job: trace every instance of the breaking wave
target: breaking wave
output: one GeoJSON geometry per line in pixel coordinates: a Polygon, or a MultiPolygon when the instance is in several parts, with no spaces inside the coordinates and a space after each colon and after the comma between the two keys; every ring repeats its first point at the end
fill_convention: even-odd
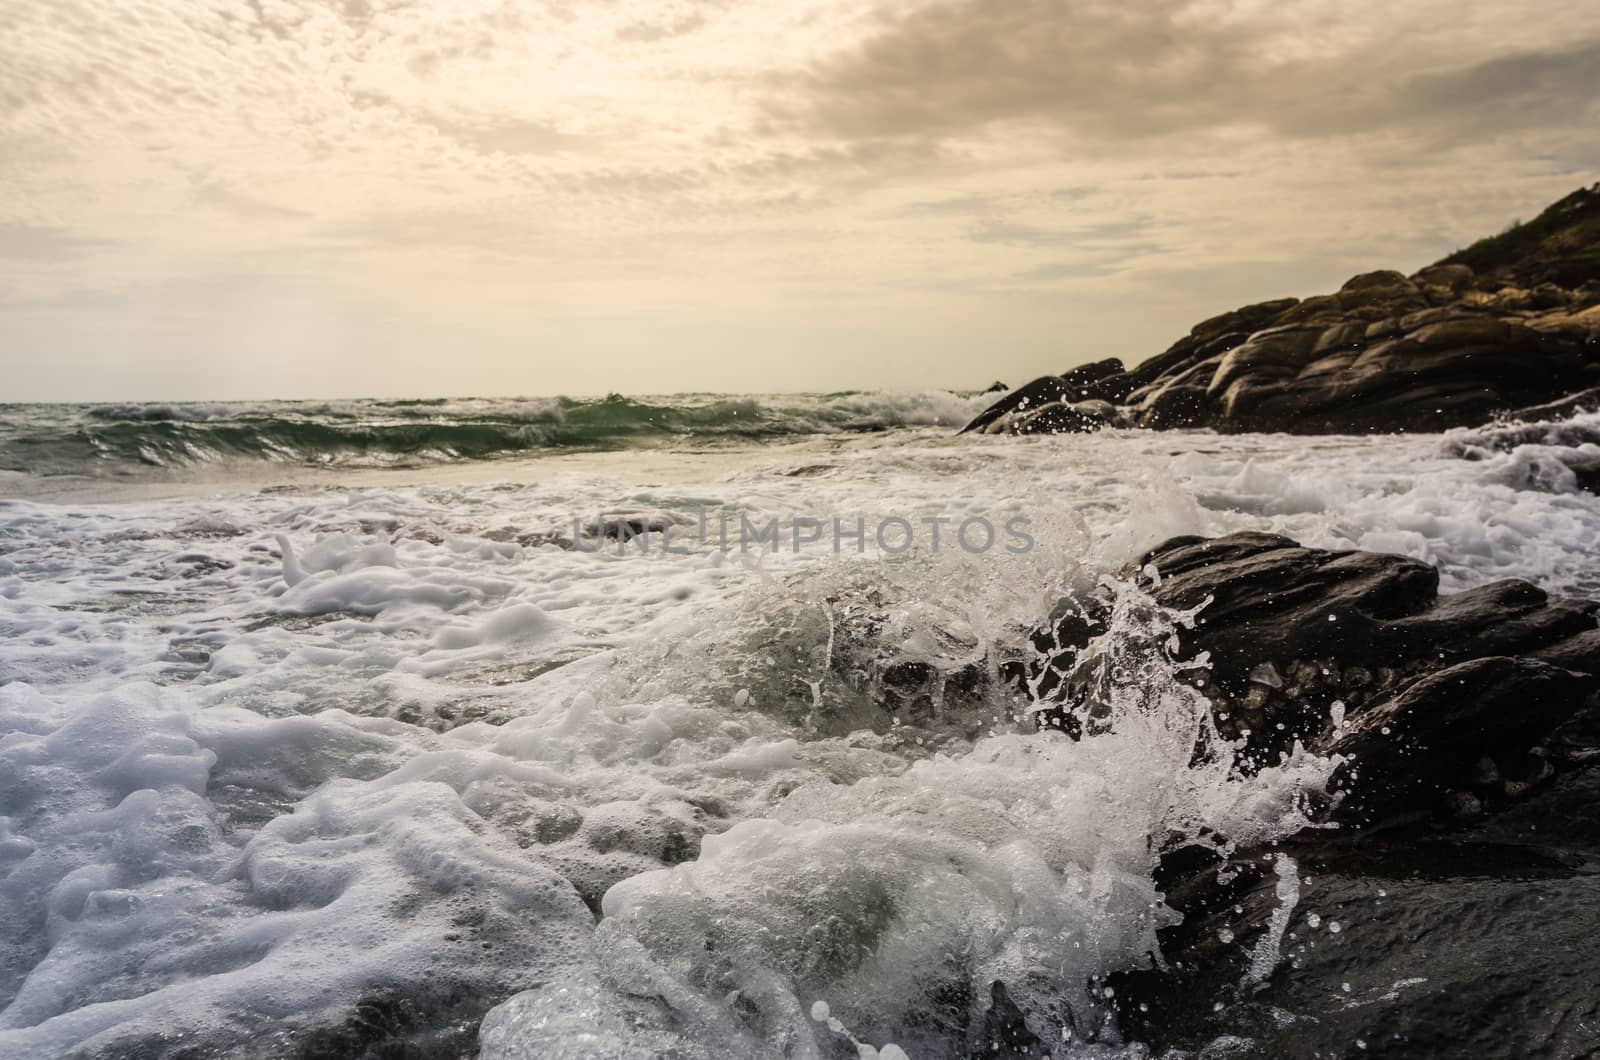
{"type": "Polygon", "coordinates": [[[302,465],[391,466],[482,460],[547,449],[609,449],[683,441],[756,440],[825,433],[878,431],[901,426],[957,427],[982,407],[987,399],[933,391],[917,393],[867,392],[781,396],[677,395],[663,398],[445,399],[393,401],[210,403],[125,403],[73,406],[0,405],[0,469],[35,474],[136,474],[148,470],[256,460],[302,465]]]}

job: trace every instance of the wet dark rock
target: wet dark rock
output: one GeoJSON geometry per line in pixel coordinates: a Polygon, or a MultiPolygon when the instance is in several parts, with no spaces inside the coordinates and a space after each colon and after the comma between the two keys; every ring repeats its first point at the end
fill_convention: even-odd
{"type": "Polygon", "coordinates": [[[682,513],[661,510],[649,511],[619,510],[604,512],[568,527],[523,532],[508,528],[484,534],[489,540],[510,540],[525,548],[537,548],[549,545],[568,551],[576,549],[595,551],[611,542],[643,551],[661,547],[661,540],[651,542],[647,535],[680,533],[684,537],[694,537],[694,519],[682,513]],[[571,531],[574,527],[580,532],[576,540],[571,531]]]}
{"type": "Polygon", "coordinates": [[[1029,411],[1060,402],[1075,392],[1060,376],[1045,376],[1037,379],[1009,393],[976,417],[963,429],[962,433],[975,431],[993,433],[987,430],[991,425],[1004,422],[1003,418],[1015,413],[1029,411]]]}
{"type": "MultiPolygon", "coordinates": [[[[1222,431],[1333,433],[1428,431],[1479,424],[1521,407],[1571,403],[1600,379],[1600,184],[1564,198],[1535,219],[1408,276],[1389,269],[1362,273],[1331,295],[1258,303],[1206,320],[1164,352],[1127,371],[1114,359],[1077,367],[1060,376],[1046,376],[1002,398],[965,428],[990,433],[1063,433],[1064,412],[1035,418],[1017,413],[1097,399],[1115,404],[1116,415],[1098,417],[1100,425],[1129,424],[1158,429],[1209,427],[1222,431]]],[[[1095,429],[1095,422],[1081,419],[1072,429],[1095,429]]]]}
{"type": "Polygon", "coordinates": [[[1156,875],[1170,905],[1184,914],[1183,922],[1159,933],[1167,965],[1113,978],[1123,1031],[1156,1048],[1196,1049],[1226,1034],[1244,1043],[1240,1056],[1588,1056],[1600,1049],[1600,980],[1588,943],[1600,925],[1600,816],[1592,812],[1600,793],[1600,769],[1568,773],[1498,814],[1446,828],[1430,823],[1378,830],[1309,831],[1273,848],[1229,854],[1195,846],[1167,852],[1156,875]],[[1257,980],[1246,973],[1272,912],[1283,903],[1274,889],[1278,856],[1291,858],[1299,884],[1283,942],[1270,974],[1257,980]]]}
{"type": "Polygon", "coordinates": [[[439,981],[424,989],[378,985],[346,1006],[331,1003],[320,1025],[289,1031],[271,1021],[267,1014],[239,1014],[240,1022],[255,1026],[257,1033],[241,1042],[204,1041],[183,1032],[117,1039],[91,1051],[76,1051],[71,1055],[89,1060],[212,1060],[224,1056],[246,1060],[329,1060],[336,1057],[358,1060],[430,1060],[477,1055],[479,1025],[484,1014],[519,988],[511,983],[487,993],[479,984],[453,984],[442,974],[439,981]]]}
{"type": "MultiPolygon", "coordinates": [[[[1271,533],[1239,533],[1219,538],[1176,537],[1141,557],[1137,579],[1156,603],[1175,612],[1195,612],[1191,628],[1179,628],[1174,650],[1180,660],[1208,659],[1207,667],[1185,671],[1211,702],[1217,731],[1233,744],[1241,769],[1274,764],[1298,745],[1351,759],[1336,779],[1341,822],[1370,822],[1398,814],[1443,815],[1496,806],[1525,794],[1567,763],[1582,761],[1600,746],[1600,604],[1554,597],[1526,582],[1508,580],[1441,597],[1434,568],[1398,555],[1312,549],[1271,533]]],[[[1103,628],[1105,603],[1092,600],[1065,606],[1050,629],[1034,635],[1040,661],[1007,676],[1037,697],[1062,704],[1042,715],[1045,723],[1076,734],[1096,707],[1079,653],[1103,628]]]]}
{"type": "Polygon", "coordinates": [[[1246,765],[1272,763],[1298,742],[1315,751],[1349,756],[1353,763],[1337,779],[1346,796],[1338,811],[1341,820],[1363,820],[1399,812],[1441,812],[1456,792],[1482,802],[1501,801],[1543,777],[1544,766],[1524,759],[1546,755],[1552,734],[1575,718],[1593,715],[1600,674],[1595,603],[1553,598],[1529,583],[1507,580],[1440,597],[1436,572],[1424,563],[1394,555],[1309,549],[1277,535],[1242,533],[1212,540],[1178,537],[1144,556],[1141,567],[1159,572],[1148,588],[1156,602],[1178,611],[1206,605],[1178,639],[1181,657],[1208,652],[1211,666],[1201,679],[1223,735],[1243,741],[1240,757],[1246,765]],[[1487,776],[1479,767],[1486,760],[1495,765],[1487,776]]]}
{"type": "MultiPolygon", "coordinates": [[[[1558,851],[1527,841],[1544,833],[1563,834],[1561,822],[1577,820],[1556,790],[1528,804],[1524,822],[1536,827],[1509,841],[1478,834],[1304,836],[1269,851],[1252,851],[1165,876],[1168,901],[1186,914],[1183,923],[1160,933],[1168,968],[1113,977],[1123,1033],[1160,1050],[1199,1050],[1225,1034],[1239,1040],[1239,1057],[1417,1057],[1466,1056],[1577,1057],[1600,1050],[1600,977],[1588,940],[1600,929],[1600,876],[1593,871],[1594,847],[1558,851]],[[1251,981],[1250,959],[1279,905],[1274,860],[1279,854],[1293,859],[1300,885],[1277,960],[1263,982],[1251,981]]],[[[1575,794],[1596,797],[1592,781],[1575,794]]]]}
{"type": "Polygon", "coordinates": [[[1600,387],[1593,387],[1547,403],[1515,409],[1507,413],[1507,420],[1528,422],[1553,420],[1569,417],[1578,412],[1600,410],[1600,387]]]}
{"type": "Polygon", "coordinates": [[[662,510],[650,511],[616,511],[603,513],[583,523],[583,532],[586,537],[625,541],[648,534],[665,532],[676,526],[686,526],[694,523],[691,518],[681,513],[662,510]]]}
{"type": "Polygon", "coordinates": [[[840,465],[834,464],[807,464],[780,473],[785,476],[798,478],[819,477],[838,469],[840,465]]]}
{"type": "Polygon", "coordinates": [[[1062,380],[1070,386],[1082,388],[1096,387],[1108,379],[1125,374],[1123,362],[1117,358],[1110,358],[1074,367],[1061,375],[1062,380]]]}
{"type": "Polygon", "coordinates": [[[437,1057],[470,1055],[477,1045],[478,1023],[489,1005],[470,990],[463,989],[453,994],[445,993],[446,1006],[433,999],[420,999],[396,990],[372,992],[358,1000],[345,1022],[323,1028],[295,1042],[273,1042],[273,1048],[262,1053],[297,1057],[306,1060],[323,1057],[437,1057]]]}
{"type": "Polygon", "coordinates": [[[235,565],[231,561],[202,554],[186,554],[175,557],[174,562],[181,566],[180,577],[190,579],[203,577],[233,569],[235,565]]]}
{"type": "Polygon", "coordinates": [[[1113,358],[1078,366],[1059,376],[1043,376],[1008,394],[971,421],[961,432],[980,431],[984,433],[1058,433],[1097,429],[1115,421],[1116,411],[1111,403],[1123,400],[1135,385],[1119,359],[1113,358]],[[1076,408],[1076,414],[1056,409],[1041,419],[1038,414],[1053,406],[1076,408]]]}
{"type": "MultiPolygon", "coordinates": [[[[1123,1034],[1152,1048],[1204,1055],[1223,1041],[1230,1056],[1581,1056],[1600,1052],[1600,979],[1589,945],[1600,924],[1600,696],[1600,629],[1594,603],[1553,598],[1528,582],[1504,581],[1441,597],[1433,568],[1402,556],[1309,549],[1274,534],[1242,533],[1214,539],[1176,538],[1142,556],[1135,578],[1158,605],[1192,617],[1167,650],[1190,660],[1209,652],[1210,668],[1194,673],[1245,773],[1274,760],[1297,743],[1340,757],[1318,826],[1264,848],[1235,849],[1224,835],[1177,836],[1160,857],[1155,882],[1183,922],[1159,932],[1162,960],[1111,979],[1123,1034]],[[1289,908],[1282,942],[1272,946],[1271,918],[1289,908]]],[[[1105,598],[1067,601],[1033,642],[1047,663],[1007,675],[1061,705],[1053,718],[1072,734],[1093,730],[1093,708],[1080,677],[1094,655],[1082,650],[1107,627],[1105,598]]]]}
{"type": "Polygon", "coordinates": [[[1207,420],[1209,412],[1209,394],[1207,388],[1196,385],[1174,384],[1155,391],[1142,405],[1138,412],[1137,424],[1142,427],[1162,429],[1179,429],[1202,426],[1207,420]]]}
{"type": "Polygon", "coordinates": [[[1017,419],[1010,428],[1016,433],[1035,434],[1088,433],[1113,423],[1115,416],[1115,409],[1107,402],[1082,401],[1073,403],[1057,402],[1046,405],[1017,419]]]}
{"type": "Polygon", "coordinates": [[[1471,660],[1422,677],[1398,693],[1357,714],[1344,733],[1329,741],[1331,750],[1350,759],[1333,777],[1333,786],[1347,793],[1337,812],[1340,820],[1372,822],[1403,811],[1448,805],[1458,813],[1475,817],[1491,801],[1518,795],[1554,775],[1541,747],[1561,725],[1578,714],[1597,685],[1593,677],[1532,659],[1517,659],[1500,656],[1471,660]]]}

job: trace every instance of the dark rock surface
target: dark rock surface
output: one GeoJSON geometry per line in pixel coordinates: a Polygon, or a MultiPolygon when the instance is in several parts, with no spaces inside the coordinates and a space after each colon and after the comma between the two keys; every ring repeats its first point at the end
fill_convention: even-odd
{"type": "MultiPolygon", "coordinates": [[[[1245,532],[1212,539],[1180,536],[1142,556],[1138,579],[1156,603],[1178,612],[1199,609],[1192,628],[1178,630],[1175,656],[1191,660],[1207,652],[1210,665],[1190,678],[1210,699],[1218,733],[1232,742],[1242,769],[1274,764],[1297,744],[1318,752],[1350,758],[1335,778],[1340,822],[1369,824],[1398,814],[1470,816],[1525,793],[1563,764],[1589,755],[1600,712],[1600,604],[1553,598],[1527,582],[1508,580],[1441,597],[1434,568],[1398,555],[1310,549],[1278,535],[1245,532]]],[[[1023,679],[1063,705],[1046,720],[1075,732],[1095,707],[1086,697],[1080,651],[1099,630],[1097,604],[1092,599],[1068,611],[1035,641],[1046,654],[1023,679]]]]}
{"type": "Polygon", "coordinates": [[[1031,431],[1054,433],[1079,432],[1104,426],[1115,413],[1108,395],[1127,392],[1121,380],[1124,375],[1120,360],[1111,359],[1077,367],[1064,375],[1040,377],[1009,393],[972,420],[961,432],[1001,433],[1028,419],[1037,419],[1041,413],[1047,414],[1031,431]],[[1094,422],[1083,428],[1073,427],[1071,417],[1062,418],[1062,410],[1091,402],[1104,407],[1104,412],[1094,417],[1094,422]],[[1057,424],[1069,424],[1063,428],[1057,424]]]}
{"type": "Polygon", "coordinates": [[[1600,884],[1591,808],[1600,796],[1600,772],[1573,775],[1482,828],[1443,834],[1318,836],[1236,856],[1225,867],[1237,874],[1219,885],[1216,866],[1167,879],[1168,901],[1184,911],[1185,922],[1161,934],[1169,970],[1138,972],[1113,978],[1123,1032],[1155,1049],[1200,1050],[1225,1037],[1236,1040],[1229,1057],[1581,1057],[1600,1050],[1600,964],[1593,960],[1593,939],[1600,928],[1600,884]],[[1250,977],[1250,959],[1284,900],[1276,893],[1276,856],[1293,858],[1299,884],[1276,965],[1261,982],[1250,977]]]}
{"type": "MultiPolygon", "coordinates": [[[[1334,774],[1325,823],[1268,848],[1235,850],[1219,835],[1164,850],[1156,882],[1184,922],[1159,932],[1163,962],[1110,980],[1122,1033],[1161,1054],[1242,1057],[1590,1056],[1600,1050],[1600,972],[1591,941],[1600,930],[1600,744],[1600,628],[1593,603],[1552,598],[1531,584],[1508,580],[1441,597],[1434,568],[1401,556],[1310,549],[1273,534],[1241,533],[1215,539],[1174,538],[1141,557],[1137,579],[1155,602],[1194,619],[1165,650],[1185,659],[1209,652],[1210,667],[1195,675],[1245,772],[1275,760],[1296,742],[1346,759],[1334,774]],[[1273,946],[1274,916],[1284,929],[1273,946]]],[[[1106,600],[1073,601],[1034,641],[1051,659],[1027,678],[1063,705],[1055,720],[1088,729],[1093,707],[1079,678],[1094,653],[1078,651],[1105,628],[1106,600]]]]}
{"type": "Polygon", "coordinates": [[[1512,409],[1559,402],[1600,385],[1600,188],[1599,184],[1568,196],[1534,219],[1408,276],[1387,270],[1357,275],[1334,294],[1260,302],[1203,321],[1165,352],[1128,371],[1114,358],[1036,380],[998,400],[964,429],[989,433],[1073,433],[1105,426],[1331,433],[1430,431],[1483,423],[1512,409]],[[1105,402],[1107,407],[1086,410],[1084,402],[1105,402]]]}

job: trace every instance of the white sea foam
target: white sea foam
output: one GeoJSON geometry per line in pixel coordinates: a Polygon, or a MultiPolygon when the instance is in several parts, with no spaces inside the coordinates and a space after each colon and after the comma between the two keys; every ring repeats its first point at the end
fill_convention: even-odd
{"type": "Polygon", "coordinates": [[[178,1046],[290,1053],[312,1028],[345,1028],[356,1000],[468,1030],[491,1002],[481,1041],[489,1056],[829,1055],[842,1044],[930,1057],[969,1049],[994,982],[1056,1052],[1121,1048],[1095,977],[1154,959],[1154,930],[1170,918],[1151,882],[1152,842],[1207,827],[1248,842],[1289,829],[1328,765],[1303,756],[1246,783],[1188,759],[1206,712],[1146,648],[1160,619],[1124,588],[1121,627],[1100,647],[1120,672],[1112,732],[1081,742],[1023,734],[1005,701],[979,712],[894,723],[827,667],[833,645],[870,636],[886,658],[950,674],[1019,638],[1068,585],[1093,584],[1166,536],[1255,527],[1323,546],[1388,548],[1439,563],[1447,589],[1518,575],[1555,590],[1593,589],[1600,503],[1443,452],[1439,437],[1299,439],[1115,432],[1089,438],[967,439],[910,431],[730,453],[671,475],[523,464],[526,483],[507,486],[365,476],[357,489],[309,488],[115,504],[0,504],[0,1055],[115,1054],[178,1046]],[[768,552],[728,557],[685,537],[686,553],[564,550],[574,516],[701,507],[750,515],[1032,515],[1037,547],[1029,554],[768,552]]]}

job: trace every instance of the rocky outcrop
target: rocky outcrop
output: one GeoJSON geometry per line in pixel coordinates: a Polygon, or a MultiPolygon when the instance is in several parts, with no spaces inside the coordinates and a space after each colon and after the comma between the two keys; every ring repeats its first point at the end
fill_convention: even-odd
{"type": "MultiPolygon", "coordinates": [[[[1305,548],[1282,536],[1239,533],[1215,539],[1184,537],[1169,541],[1142,557],[1138,578],[1157,605],[1179,612],[1197,611],[1192,628],[1179,628],[1174,653],[1180,659],[1208,658],[1189,678],[1211,701],[1216,730],[1231,743],[1241,769],[1273,764],[1297,745],[1348,759],[1335,776],[1336,819],[1362,825],[1404,814],[1468,817],[1518,797],[1596,748],[1597,693],[1600,689],[1600,604],[1551,597],[1526,581],[1503,581],[1441,597],[1434,567],[1402,556],[1305,548]]],[[[1096,709],[1082,671],[1094,661],[1084,650],[1103,628],[1104,605],[1090,599],[1070,608],[1035,641],[1048,649],[1025,679],[1060,706],[1045,714],[1046,723],[1077,732],[1096,709]]]]}
{"type": "MultiPolygon", "coordinates": [[[[1242,533],[1214,539],[1176,538],[1142,556],[1137,577],[1154,602],[1193,617],[1168,650],[1185,659],[1209,653],[1209,666],[1195,676],[1245,771],[1277,758],[1295,742],[1345,759],[1335,772],[1326,824],[1264,848],[1235,848],[1227,836],[1190,836],[1162,851],[1156,883],[1183,921],[1159,931],[1162,961],[1113,977],[1108,986],[1122,1032],[1164,1055],[1290,1056],[1593,1055],[1600,1047],[1600,979],[1586,941],[1600,928],[1596,883],[1600,876],[1600,769],[1600,626],[1595,603],[1553,598],[1526,582],[1506,581],[1441,596],[1433,568],[1401,556],[1309,549],[1274,534],[1242,533]]],[[[1079,601],[1035,641],[1061,645],[1050,663],[1061,720],[1093,712],[1073,674],[1094,662],[1089,640],[1104,628],[1102,602],[1079,601]]]]}
{"type": "Polygon", "coordinates": [[[1112,359],[1033,381],[996,402],[964,429],[989,433],[1065,433],[1111,426],[1326,433],[1435,430],[1482,423],[1511,409],[1554,402],[1600,385],[1600,184],[1562,199],[1538,218],[1408,276],[1389,270],[1355,276],[1333,295],[1259,302],[1202,322],[1165,352],[1128,371],[1112,359]]]}

